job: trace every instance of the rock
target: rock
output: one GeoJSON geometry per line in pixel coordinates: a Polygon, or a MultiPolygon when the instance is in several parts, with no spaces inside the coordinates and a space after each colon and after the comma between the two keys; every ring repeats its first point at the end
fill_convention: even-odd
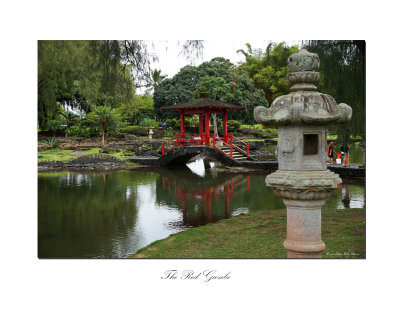
{"type": "Polygon", "coordinates": [[[47,150],[52,148],[46,144],[38,144],[38,151],[43,151],[47,150]]]}
{"type": "Polygon", "coordinates": [[[76,149],[77,145],[78,144],[74,143],[67,142],[65,143],[60,144],[59,148],[62,150],[72,150],[76,149]]]}

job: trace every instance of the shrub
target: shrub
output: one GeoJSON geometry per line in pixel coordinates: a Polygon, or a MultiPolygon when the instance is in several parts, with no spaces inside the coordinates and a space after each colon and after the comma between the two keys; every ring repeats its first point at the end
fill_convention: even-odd
{"type": "Polygon", "coordinates": [[[56,132],[61,129],[62,129],[61,125],[61,121],[57,119],[52,119],[54,120],[50,120],[46,123],[45,128],[53,133],[53,137],[55,137],[56,132]]]}
{"type": "Polygon", "coordinates": [[[158,128],[159,126],[158,122],[157,121],[153,119],[146,118],[144,119],[140,122],[140,126],[147,127],[151,127],[158,128]]]}
{"type": "Polygon", "coordinates": [[[41,141],[46,144],[52,148],[53,148],[59,145],[61,143],[57,140],[53,139],[46,139],[41,141]]]}
{"type": "Polygon", "coordinates": [[[128,134],[124,136],[124,139],[127,140],[134,140],[138,137],[136,135],[132,134],[128,134]]]}
{"type": "Polygon", "coordinates": [[[68,136],[88,137],[89,137],[91,133],[91,129],[90,127],[72,126],[70,128],[66,129],[66,133],[68,134],[68,136]]]}
{"type": "Polygon", "coordinates": [[[264,130],[266,136],[273,137],[278,137],[278,129],[268,128],[266,128],[265,131],[264,130]]]}
{"type": "Polygon", "coordinates": [[[229,131],[232,131],[240,129],[241,125],[241,123],[237,121],[233,120],[228,120],[227,122],[227,126],[229,131]]]}
{"type": "Polygon", "coordinates": [[[125,149],[121,150],[121,152],[123,156],[135,156],[135,153],[133,151],[125,149]]]}
{"type": "Polygon", "coordinates": [[[268,136],[265,132],[257,130],[253,132],[253,134],[255,138],[259,138],[264,139],[268,137],[268,136]]]}
{"type": "Polygon", "coordinates": [[[217,118],[217,129],[220,131],[224,130],[223,129],[223,121],[221,119],[217,118]]]}
{"type": "MultiPolygon", "coordinates": [[[[194,128],[198,127],[199,123],[199,115],[197,114],[193,115],[192,117],[188,117],[189,123],[189,127],[194,128]]],[[[210,118],[212,119],[211,116],[210,118]]]]}
{"type": "Polygon", "coordinates": [[[176,128],[180,128],[180,122],[176,119],[168,119],[164,122],[166,123],[168,127],[178,129],[176,128]]]}
{"type": "Polygon", "coordinates": [[[126,126],[118,129],[121,134],[138,135],[147,135],[147,129],[144,128],[140,126],[134,125],[132,126],[126,126]]]}
{"type": "Polygon", "coordinates": [[[174,129],[170,127],[171,128],[167,128],[165,131],[164,136],[166,138],[173,138],[171,137],[175,136],[176,133],[174,129]]]}

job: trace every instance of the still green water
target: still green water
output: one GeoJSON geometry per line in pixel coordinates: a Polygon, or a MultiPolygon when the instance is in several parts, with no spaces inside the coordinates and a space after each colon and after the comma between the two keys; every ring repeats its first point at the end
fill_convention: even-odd
{"type": "MultiPolygon", "coordinates": [[[[124,258],[156,240],[162,239],[173,233],[241,214],[261,210],[284,208],[283,202],[265,185],[265,174],[261,173],[231,174],[211,172],[199,169],[199,163],[192,165],[192,171],[188,168],[162,169],[144,169],[127,171],[92,173],[63,172],[59,173],[38,173],[38,258],[124,258]]],[[[345,208],[365,208],[365,187],[363,183],[345,182],[326,203],[327,207],[340,209],[345,208]]]]}

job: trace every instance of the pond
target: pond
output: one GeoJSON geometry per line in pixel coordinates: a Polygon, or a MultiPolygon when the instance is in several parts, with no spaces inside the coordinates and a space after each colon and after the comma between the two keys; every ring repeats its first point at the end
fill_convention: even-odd
{"type": "MultiPolygon", "coordinates": [[[[204,170],[203,161],[199,160],[183,168],[150,168],[112,172],[90,173],[65,172],[57,173],[39,173],[38,180],[38,258],[124,258],[156,240],[166,238],[170,234],[241,214],[262,210],[285,208],[281,200],[265,185],[265,173],[253,173],[233,174],[204,170]]],[[[340,189],[336,190],[333,197],[328,199],[325,206],[331,208],[365,208],[365,185],[361,182],[344,182],[340,189]]]]}

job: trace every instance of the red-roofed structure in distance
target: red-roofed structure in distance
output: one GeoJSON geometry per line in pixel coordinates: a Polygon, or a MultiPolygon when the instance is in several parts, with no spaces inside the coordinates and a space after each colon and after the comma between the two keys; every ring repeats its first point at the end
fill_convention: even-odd
{"type": "Polygon", "coordinates": [[[207,93],[202,92],[199,99],[189,101],[166,107],[159,108],[163,111],[178,111],[180,115],[180,133],[176,135],[176,137],[162,146],[162,155],[164,155],[173,149],[183,146],[192,145],[200,145],[211,146],[218,149],[230,157],[235,159],[233,148],[247,156],[249,155],[248,147],[248,143],[244,142],[228,133],[227,122],[227,114],[229,110],[248,109],[244,107],[220,101],[207,98],[207,93]],[[223,116],[223,135],[222,139],[213,135],[211,138],[209,125],[210,119],[210,114],[215,114],[220,112],[223,116]],[[184,117],[188,114],[199,114],[199,133],[191,136],[190,138],[186,138],[185,131],[185,124],[184,117]],[[234,144],[233,141],[234,140],[246,145],[246,151],[234,144]],[[173,146],[169,145],[173,142],[173,146]],[[227,150],[228,146],[230,150],[227,150]]]}

